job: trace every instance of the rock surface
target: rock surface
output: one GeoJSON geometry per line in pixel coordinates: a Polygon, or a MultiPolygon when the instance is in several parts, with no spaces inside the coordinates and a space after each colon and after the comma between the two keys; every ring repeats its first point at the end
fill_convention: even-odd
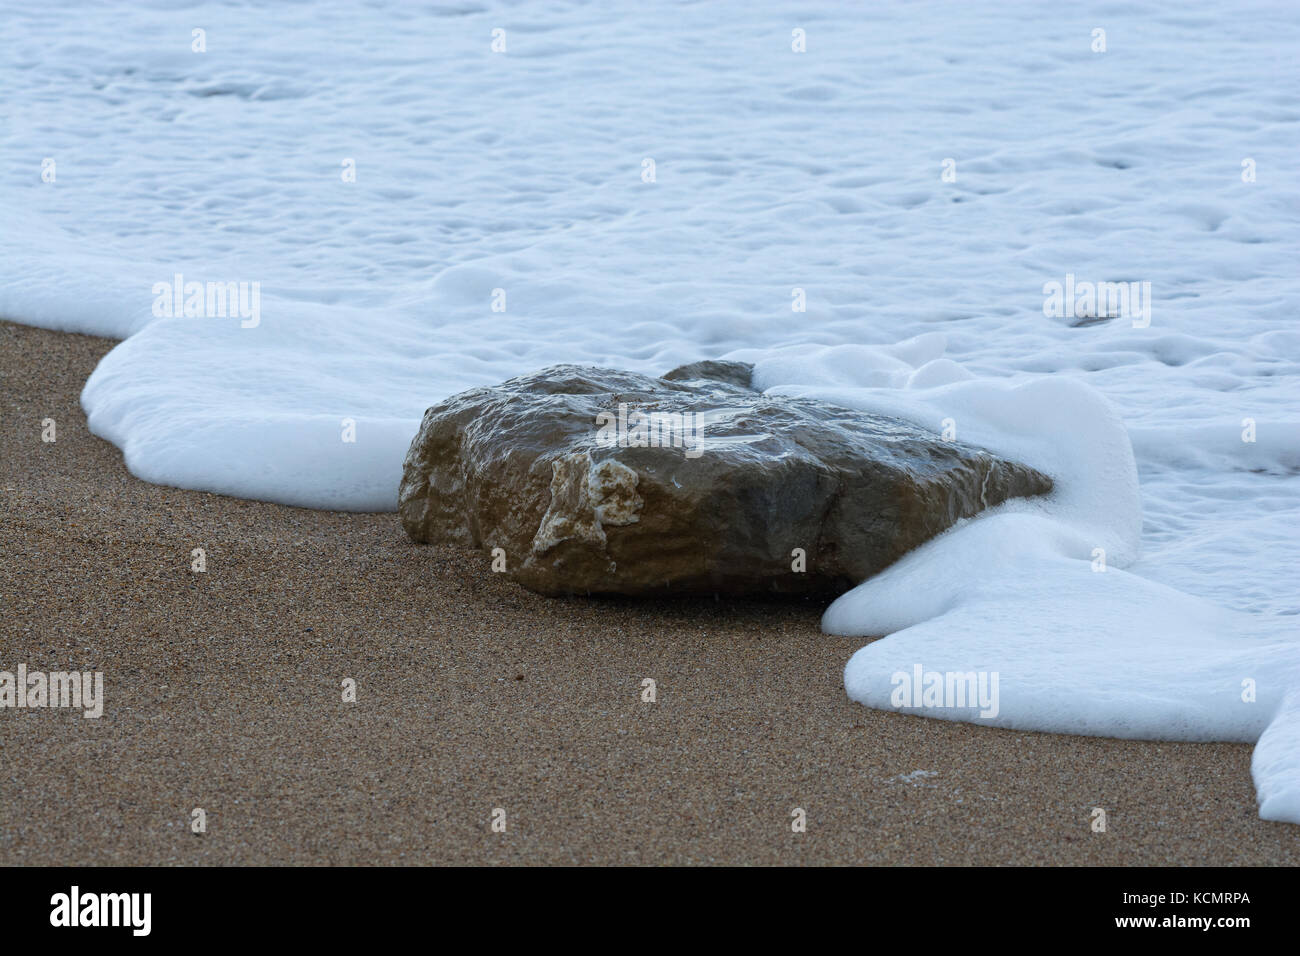
{"type": "Polygon", "coordinates": [[[1013,497],[1046,493],[1052,481],[1035,470],[963,444],[945,441],[904,421],[852,411],[814,400],[764,395],[748,387],[750,367],[736,362],[699,362],[655,378],[625,371],[562,365],[454,396],[427,410],[404,462],[398,509],[405,531],[416,542],[440,541],[490,549],[509,576],[540,593],[834,595],[860,582],[959,520],[1013,497]]]}

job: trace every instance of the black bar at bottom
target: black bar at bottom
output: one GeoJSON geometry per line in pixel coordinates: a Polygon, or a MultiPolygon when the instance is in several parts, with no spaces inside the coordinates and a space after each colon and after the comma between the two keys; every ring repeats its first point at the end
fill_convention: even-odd
{"type": "Polygon", "coordinates": [[[1257,869],[847,869],[808,871],[746,869],[657,871],[649,869],[611,871],[510,869],[214,868],[0,868],[0,923],[11,941],[74,935],[83,943],[115,938],[126,943],[256,941],[323,942],[333,946],[432,930],[431,942],[455,927],[486,941],[513,933],[533,934],[538,943],[559,933],[593,939],[591,932],[606,929],[633,947],[683,940],[662,934],[685,920],[735,942],[785,929],[846,934],[864,945],[891,939],[991,941],[1003,932],[1034,931],[1065,939],[1184,938],[1194,935],[1230,943],[1256,931],[1289,932],[1297,920],[1286,910],[1288,871],[1257,869]]]}

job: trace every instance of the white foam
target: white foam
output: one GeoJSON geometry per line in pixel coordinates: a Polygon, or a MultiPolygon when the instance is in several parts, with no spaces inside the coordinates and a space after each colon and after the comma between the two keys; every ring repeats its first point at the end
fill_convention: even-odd
{"type": "MultiPolygon", "coordinates": [[[[956,436],[1035,466],[1055,479],[1053,493],[1038,499],[1010,501],[957,525],[835,601],[822,618],[827,633],[886,637],[857,651],[844,670],[848,694],[868,706],[1021,729],[1125,737],[1262,742],[1253,765],[1264,817],[1300,821],[1300,715],[1293,703],[1300,691],[1300,649],[1293,617],[1229,610],[1123,569],[1138,562],[1142,519],[1136,463],[1121,419],[1102,397],[1087,385],[1060,376],[1015,384],[975,379],[925,386],[921,375],[889,367],[892,355],[913,353],[930,368],[929,350],[906,343],[871,360],[855,347],[769,353],[757,361],[756,374],[769,390],[810,396],[866,411],[902,415],[931,430],[956,429],[956,436]],[[917,673],[995,675],[999,701],[993,709],[975,706],[969,697],[923,700],[894,693],[917,673]],[[862,387],[847,385],[845,355],[858,363],[862,387]],[[896,386],[880,385],[883,366],[896,386]],[[799,379],[836,386],[798,385],[799,379]]],[[[1216,440],[1221,455],[1234,449],[1216,440]]]]}

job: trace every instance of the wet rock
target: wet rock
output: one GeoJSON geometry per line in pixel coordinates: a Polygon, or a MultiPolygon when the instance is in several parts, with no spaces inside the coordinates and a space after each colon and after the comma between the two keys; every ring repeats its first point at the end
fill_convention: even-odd
{"type": "Polygon", "coordinates": [[[959,520],[1013,497],[1046,493],[1052,481],[1033,469],[930,434],[905,421],[857,412],[809,399],[764,395],[749,388],[750,367],[741,363],[703,362],[681,367],[662,379],[617,370],[561,365],[454,396],[429,409],[406,457],[399,495],[399,517],[412,540],[497,549],[511,578],[543,594],[596,593],[627,594],[834,595],[870,576],[959,520]]]}
{"type": "Polygon", "coordinates": [[[753,364],[731,361],[707,360],[688,364],[674,369],[663,376],[663,380],[674,381],[707,380],[731,384],[747,389],[751,388],[753,364]]]}

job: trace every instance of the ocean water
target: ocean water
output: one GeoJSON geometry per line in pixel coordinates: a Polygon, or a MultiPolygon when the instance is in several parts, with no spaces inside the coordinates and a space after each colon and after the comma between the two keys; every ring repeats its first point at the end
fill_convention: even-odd
{"type": "Polygon", "coordinates": [[[869,706],[895,707],[896,674],[924,671],[998,674],[998,714],[921,701],[902,710],[1021,728],[1156,738],[1258,740],[1253,768],[1263,817],[1300,821],[1300,327],[1300,184],[1300,22],[1291,3],[1067,4],[507,4],[466,0],[443,4],[134,4],[117,8],[0,3],[0,315],[23,323],[123,338],[88,380],[82,399],[93,432],[119,445],[131,472],[148,481],[332,510],[393,510],[402,457],[424,408],[449,394],[561,361],[661,372],[686,361],[730,355],[756,362],[762,386],[893,413],[1040,466],[1058,482],[1049,501],[1012,503],[953,529],[830,606],[826,630],[875,637],[845,668],[846,691],[869,706]],[[1129,308],[1046,314],[1051,284],[1137,283],[1129,308]],[[245,311],[171,308],[189,282],[243,284],[245,311]]]}

